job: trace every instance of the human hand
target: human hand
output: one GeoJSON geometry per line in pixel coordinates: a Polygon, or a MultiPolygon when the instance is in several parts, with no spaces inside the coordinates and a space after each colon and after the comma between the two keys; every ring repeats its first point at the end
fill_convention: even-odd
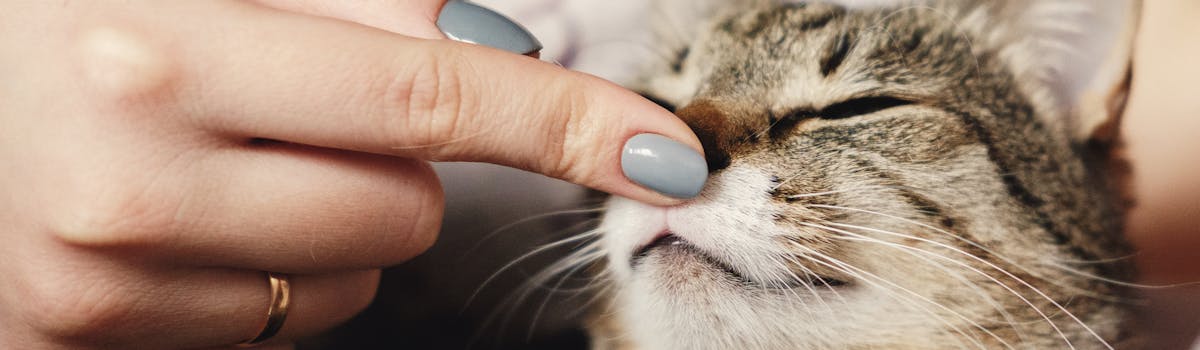
{"type": "MultiPolygon", "coordinates": [[[[652,132],[683,143],[675,148],[701,149],[686,126],[661,108],[607,82],[510,53],[441,39],[435,23],[442,0],[357,3],[271,0],[258,3],[224,0],[192,2],[134,1],[117,2],[15,2],[0,15],[0,165],[0,228],[0,339],[0,348],[198,348],[236,344],[260,331],[269,299],[262,270],[292,275],[292,308],[274,345],[323,330],[356,314],[372,300],[380,267],[399,263],[425,250],[435,239],[442,212],[442,192],[426,160],[486,161],[530,170],[662,206],[680,201],[636,185],[621,170],[622,145],[634,135],[652,132]]],[[[666,169],[696,168],[696,154],[661,160],[666,169]]]]}

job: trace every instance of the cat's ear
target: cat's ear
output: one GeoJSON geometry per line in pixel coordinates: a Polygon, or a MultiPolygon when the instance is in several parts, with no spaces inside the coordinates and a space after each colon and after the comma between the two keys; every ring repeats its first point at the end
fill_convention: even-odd
{"type": "Polygon", "coordinates": [[[1075,142],[1092,141],[1110,142],[1116,137],[1130,83],[1134,39],[1141,7],[1141,0],[976,0],[967,2],[960,22],[969,30],[973,30],[982,41],[977,44],[997,52],[1015,74],[1017,79],[1043,115],[1054,119],[1045,122],[1069,134],[1075,142]]]}
{"type": "Polygon", "coordinates": [[[655,42],[669,49],[679,51],[692,44],[695,39],[711,25],[710,21],[719,15],[737,8],[746,8],[747,4],[766,3],[770,0],[654,0],[648,2],[647,18],[650,23],[655,42]]]}
{"type": "Polygon", "coordinates": [[[1101,42],[1094,52],[1101,60],[1093,70],[1077,72],[1082,83],[1074,94],[1070,112],[1076,123],[1072,127],[1074,140],[1089,140],[1110,144],[1115,141],[1119,135],[1119,128],[1126,106],[1132,81],[1133,67],[1132,62],[1136,36],[1141,12],[1141,0],[1127,0],[1124,12],[1109,13],[1109,23],[1114,29],[1106,42],[1101,42]]]}

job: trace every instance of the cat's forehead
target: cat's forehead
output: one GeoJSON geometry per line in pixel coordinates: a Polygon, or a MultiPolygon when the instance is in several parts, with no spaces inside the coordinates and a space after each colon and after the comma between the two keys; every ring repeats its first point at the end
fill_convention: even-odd
{"type": "Polygon", "coordinates": [[[871,9],[851,9],[829,4],[789,4],[761,8],[757,10],[727,15],[719,20],[693,43],[686,59],[692,65],[682,73],[682,80],[690,80],[696,85],[693,96],[734,94],[782,107],[819,107],[862,95],[932,95],[955,81],[968,78],[971,64],[979,64],[971,55],[970,40],[935,12],[918,9],[893,10],[871,9]]]}

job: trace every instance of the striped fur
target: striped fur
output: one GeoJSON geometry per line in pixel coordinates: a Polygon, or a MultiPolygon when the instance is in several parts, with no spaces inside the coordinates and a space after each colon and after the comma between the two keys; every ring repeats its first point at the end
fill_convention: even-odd
{"type": "Polygon", "coordinates": [[[681,45],[663,44],[668,53],[633,86],[672,109],[700,135],[713,173],[708,187],[696,200],[675,208],[652,207],[615,197],[609,202],[599,245],[607,254],[605,277],[612,287],[590,322],[597,349],[1068,349],[1135,348],[1127,291],[1108,280],[1130,280],[1129,247],[1121,235],[1123,208],[1114,181],[1104,173],[1108,150],[1075,129],[1096,127],[1077,114],[1078,93],[1061,80],[1071,49],[1056,50],[1075,29],[1038,16],[1079,16],[1089,9],[1066,2],[926,2],[887,7],[758,1],[713,10],[710,20],[676,27],[671,32],[681,45]]]}

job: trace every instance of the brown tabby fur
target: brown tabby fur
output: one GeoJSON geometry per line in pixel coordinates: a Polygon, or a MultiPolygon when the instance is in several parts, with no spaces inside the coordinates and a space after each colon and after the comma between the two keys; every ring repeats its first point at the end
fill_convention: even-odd
{"type": "MultiPolygon", "coordinates": [[[[634,87],[673,109],[700,136],[713,174],[710,186],[692,205],[703,206],[719,201],[715,190],[737,185],[727,176],[735,168],[771,174],[776,187],[762,194],[780,214],[771,219],[781,233],[770,237],[781,245],[796,244],[793,272],[843,281],[833,296],[815,281],[810,289],[794,287],[796,314],[811,312],[819,320],[825,307],[848,320],[807,324],[766,310],[793,307],[773,300],[788,293],[753,287],[697,285],[682,289],[678,283],[650,268],[675,264],[662,253],[652,253],[628,278],[608,281],[615,287],[588,323],[597,349],[650,349],[669,344],[683,348],[939,349],[944,348],[1089,349],[1136,348],[1127,290],[1103,279],[1127,281],[1134,275],[1127,257],[1132,251],[1121,235],[1124,205],[1115,179],[1097,170],[1108,168],[1114,139],[1072,139],[1070,105],[1016,66],[1038,61],[1039,52],[1023,52],[979,29],[1012,30],[1006,18],[980,20],[969,15],[983,8],[1004,6],[986,2],[957,2],[897,8],[853,9],[817,3],[742,5],[715,17],[697,37],[672,49],[672,60],[655,65],[634,87]],[[876,229],[847,229],[864,238],[805,225],[812,223],[876,229]],[[716,300],[739,305],[737,310],[705,307],[716,300]],[[839,269],[833,258],[877,277],[839,269]],[[657,282],[662,288],[638,287],[633,278],[657,282]],[[884,299],[863,296],[891,295],[893,302],[869,306],[884,299]]],[[[621,220],[620,213],[610,213],[606,221],[621,220]]]]}

